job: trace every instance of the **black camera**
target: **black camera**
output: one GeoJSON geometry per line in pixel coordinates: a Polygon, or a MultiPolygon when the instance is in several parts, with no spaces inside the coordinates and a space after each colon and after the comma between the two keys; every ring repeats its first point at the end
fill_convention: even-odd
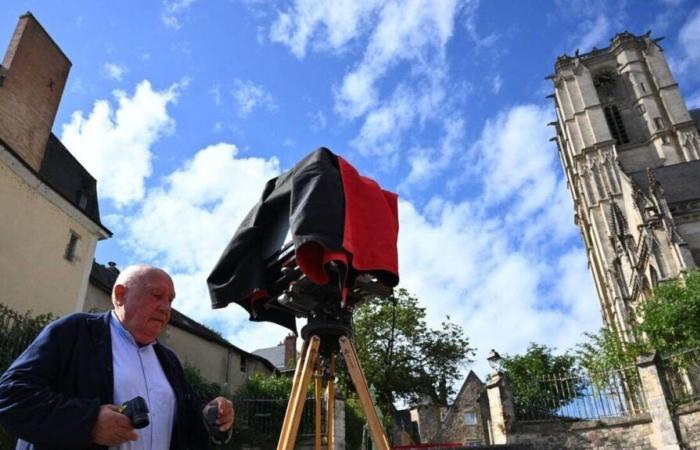
{"type": "Polygon", "coordinates": [[[218,406],[210,406],[207,411],[206,418],[206,422],[209,429],[209,432],[215,443],[221,443],[225,441],[227,434],[228,433],[220,431],[216,423],[218,416],[218,406]]]}
{"type": "Polygon", "coordinates": [[[120,405],[118,411],[130,418],[133,427],[136,429],[140,429],[149,425],[148,408],[145,400],[140,395],[120,405]]]}

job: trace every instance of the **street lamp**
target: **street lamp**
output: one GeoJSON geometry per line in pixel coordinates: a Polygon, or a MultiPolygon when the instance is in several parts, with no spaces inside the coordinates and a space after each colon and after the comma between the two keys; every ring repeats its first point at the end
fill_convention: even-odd
{"type": "Polygon", "coordinates": [[[502,368],[502,363],[503,359],[499,353],[493,349],[492,349],[487,356],[487,360],[491,368],[496,372],[501,372],[502,368]]]}

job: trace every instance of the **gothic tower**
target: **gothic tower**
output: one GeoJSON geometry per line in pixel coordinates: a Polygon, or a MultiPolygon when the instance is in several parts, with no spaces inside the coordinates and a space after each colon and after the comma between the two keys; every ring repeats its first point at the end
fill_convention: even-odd
{"type": "Polygon", "coordinates": [[[556,126],[558,150],[574,203],[575,221],[580,228],[601,306],[604,323],[628,339],[635,319],[634,312],[640,300],[645,299],[658,282],[679,276],[689,269],[700,265],[700,138],[696,118],[700,119],[700,110],[688,111],[657,40],[624,32],[613,37],[609,47],[573,56],[563,55],[556,60],[553,82],[557,121],[550,124],[556,126]]]}

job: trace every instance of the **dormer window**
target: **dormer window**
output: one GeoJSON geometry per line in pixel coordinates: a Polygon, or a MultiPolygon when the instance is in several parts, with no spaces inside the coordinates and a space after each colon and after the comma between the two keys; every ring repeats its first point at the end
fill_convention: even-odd
{"type": "Polygon", "coordinates": [[[83,210],[83,211],[87,208],[88,198],[84,191],[80,190],[79,190],[77,194],[77,202],[79,209],[83,210]]]}

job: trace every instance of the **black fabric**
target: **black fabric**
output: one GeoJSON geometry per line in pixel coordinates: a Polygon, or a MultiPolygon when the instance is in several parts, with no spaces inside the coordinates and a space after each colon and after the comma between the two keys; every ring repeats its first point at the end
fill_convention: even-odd
{"type": "Polygon", "coordinates": [[[339,171],[337,157],[328,149],[320,148],[307,156],[290,170],[267,183],[260,200],[241,223],[207,280],[213,308],[222,308],[232,302],[238,303],[248,311],[252,321],[270,321],[296,331],[294,316],[284,312],[263,309],[251,297],[255,290],[266,290],[268,283],[265,277],[266,261],[281,249],[288,231],[290,230],[295,249],[310,241],[317,242],[330,251],[342,251],[344,219],[344,202],[342,182],[339,171]]]}
{"type": "MultiPolygon", "coordinates": [[[[100,405],[113,403],[113,381],[111,338],[108,312],[98,315],[79,313],[67,316],[48,325],[0,378],[0,423],[8,430],[26,441],[33,442],[37,450],[107,449],[91,442],[91,432],[96,421],[100,405]]],[[[171,450],[195,450],[208,448],[209,437],[201,417],[203,403],[190,389],[185,379],[183,370],[174,353],[156,342],[154,349],[165,374],[175,393],[177,410],[171,442],[171,450]]]]}

